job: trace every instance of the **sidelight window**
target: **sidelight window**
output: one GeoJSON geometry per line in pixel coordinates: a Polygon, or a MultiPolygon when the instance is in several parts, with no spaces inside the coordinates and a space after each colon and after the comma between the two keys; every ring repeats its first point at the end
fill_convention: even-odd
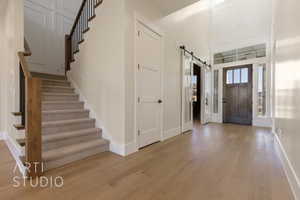
{"type": "Polygon", "coordinates": [[[218,104],[219,92],[218,94],[219,90],[219,72],[218,70],[214,70],[214,81],[213,79],[214,84],[213,103],[213,111],[214,113],[218,113],[218,104]]]}
{"type": "Polygon", "coordinates": [[[263,64],[258,67],[258,82],[257,97],[258,95],[257,102],[257,108],[258,116],[264,116],[266,113],[266,66],[267,65],[263,64]]]}

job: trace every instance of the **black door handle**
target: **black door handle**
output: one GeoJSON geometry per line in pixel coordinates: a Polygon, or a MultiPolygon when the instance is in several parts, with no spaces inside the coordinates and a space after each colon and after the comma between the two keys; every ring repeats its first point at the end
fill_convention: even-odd
{"type": "Polygon", "coordinates": [[[222,103],[227,103],[226,99],[224,97],[222,100],[222,103]]]}
{"type": "Polygon", "coordinates": [[[163,101],[162,100],[158,100],[158,102],[160,105],[163,101]]]}

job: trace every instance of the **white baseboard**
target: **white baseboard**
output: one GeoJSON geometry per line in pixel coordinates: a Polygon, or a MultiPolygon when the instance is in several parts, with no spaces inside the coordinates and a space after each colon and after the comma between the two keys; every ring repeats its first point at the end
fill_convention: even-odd
{"type": "Polygon", "coordinates": [[[132,142],[125,145],[125,156],[127,156],[134,153],[138,151],[138,148],[136,142],[132,142]]]}
{"type": "Polygon", "coordinates": [[[11,154],[15,160],[19,170],[20,170],[21,173],[25,178],[26,174],[26,169],[21,160],[20,157],[25,155],[25,151],[23,147],[22,147],[11,137],[7,134],[4,134],[5,142],[11,154]]]}
{"type": "Polygon", "coordinates": [[[276,139],[276,149],[278,156],[279,156],[284,168],[285,173],[288,179],[289,184],[293,193],[295,200],[300,200],[300,182],[298,177],[290,160],[289,159],[287,154],[277,134],[273,132],[274,136],[276,139]]]}
{"type": "Polygon", "coordinates": [[[125,145],[118,144],[111,141],[110,142],[110,151],[116,154],[123,156],[125,156],[125,145]]]}
{"type": "Polygon", "coordinates": [[[119,155],[124,156],[124,157],[129,155],[138,151],[138,150],[137,146],[135,142],[129,143],[125,145],[121,144],[117,144],[113,142],[110,142],[110,151],[119,155]]]}
{"type": "Polygon", "coordinates": [[[175,128],[165,131],[164,131],[163,135],[163,139],[165,140],[176,136],[181,134],[181,127],[177,127],[179,128],[175,128]]]}
{"type": "Polygon", "coordinates": [[[267,118],[261,117],[256,117],[258,118],[254,118],[253,121],[252,125],[258,127],[262,127],[271,128],[272,126],[272,118],[266,117],[267,118]]]}
{"type": "Polygon", "coordinates": [[[0,134],[0,140],[4,140],[4,135],[1,131],[0,134]]]}

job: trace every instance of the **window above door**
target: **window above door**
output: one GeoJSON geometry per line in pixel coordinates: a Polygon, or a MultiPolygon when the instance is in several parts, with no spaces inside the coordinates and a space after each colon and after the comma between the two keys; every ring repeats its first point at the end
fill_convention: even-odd
{"type": "Polygon", "coordinates": [[[266,57],[266,44],[259,44],[257,45],[251,46],[243,48],[237,49],[232,50],[218,53],[214,54],[214,64],[218,64],[229,63],[238,61],[242,61],[252,59],[266,57]]]}

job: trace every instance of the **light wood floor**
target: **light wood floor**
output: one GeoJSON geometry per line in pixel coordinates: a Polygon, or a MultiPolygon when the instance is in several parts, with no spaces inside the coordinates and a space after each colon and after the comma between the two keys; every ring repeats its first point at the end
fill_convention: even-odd
{"type": "Polygon", "coordinates": [[[29,187],[12,188],[12,180],[14,163],[4,143],[0,143],[0,200],[16,199],[21,200],[68,200],[72,199],[81,200],[189,200],[293,200],[281,163],[274,150],[274,140],[270,130],[266,129],[243,126],[210,124],[203,127],[197,126],[192,134],[185,134],[144,149],[137,153],[125,158],[120,157],[111,153],[106,153],[48,172],[45,176],[62,176],[64,180],[64,187],[59,189],[43,188],[34,189],[29,187]]]}

